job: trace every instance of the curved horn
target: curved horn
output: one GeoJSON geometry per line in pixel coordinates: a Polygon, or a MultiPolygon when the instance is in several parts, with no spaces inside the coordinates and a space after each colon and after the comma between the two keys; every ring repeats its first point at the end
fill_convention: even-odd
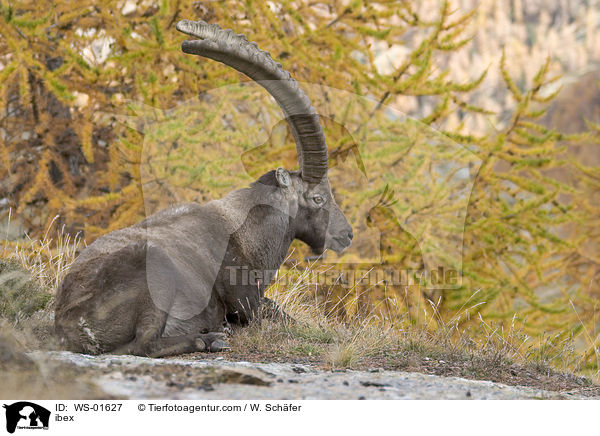
{"type": "Polygon", "coordinates": [[[326,141],[318,117],[308,98],[288,72],[272,59],[268,52],[259,49],[255,43],[249,42],[244,35],[237,35],[231,29],[223,30],[217,25],[199,21],[182,20],[177,23],[176,30],[201,39],[183,41],[182,46],[183,52],[203,56],[223,63],[243,73],[262,86],[273,96],[283,111],[290,125],[297,147],[299,164],[303,179],[311,183],[317,183],[326,175],[328,162],[326,141]]]}

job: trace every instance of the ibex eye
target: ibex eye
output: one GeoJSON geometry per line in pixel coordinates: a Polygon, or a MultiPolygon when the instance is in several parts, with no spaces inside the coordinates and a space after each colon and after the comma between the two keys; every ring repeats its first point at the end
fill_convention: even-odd
{"type": "Polygon", "coordinates": [[[313,201],[318,205],[320,205],[324,203],[324,199],[323,197],[319,195],[315,195],[313,198],[313,201]]]}

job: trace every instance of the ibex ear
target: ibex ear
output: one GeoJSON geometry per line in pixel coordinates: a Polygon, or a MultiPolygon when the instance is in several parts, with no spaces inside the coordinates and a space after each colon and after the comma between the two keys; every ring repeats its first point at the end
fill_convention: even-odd
{"type": "Polygon", "coordinates": [[[286,188],[290,186],[290,176],[288,171],[281,167],[280,167],[276,170],[275,174],[277,182],[280,187],[286,188]]]}

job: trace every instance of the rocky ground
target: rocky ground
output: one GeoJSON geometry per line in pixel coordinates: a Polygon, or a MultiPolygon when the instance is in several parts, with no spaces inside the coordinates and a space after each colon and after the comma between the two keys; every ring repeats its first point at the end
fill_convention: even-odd
{"type": "MultiPolygon", "coordinates": [[[[216,353],[195,353],[163,359],[112,355],[90,356],[51,348],[51,337],[46,338],[46,348],[32,345],[26,347],[28,335],[4,325],[0,330],[0,399],[268,399],[273,400],[314,399],[600,399],[600,386],[588,378],[568,372],[560,372],[543,365],[520,364],[497,358],[489,358],[482,354],[470,355],[424,347],[417,350],[390,346],[344,367],[334,363],[329,353],[335,344],[321,344],[302,335],[303,330],[276,340],[281,324],[263,322],[259,325],[242,329],[231,336],[232,351],[216,353]]],[[[30,323],[31,334],[38,339],[44,335],[30,323]]]]}
{"type": "MultiPolygon", "coordinates": [[[[330,371],[311,365],[292,363],[260,363],[244,361],[230,361],[222,357],[210,359],[155,359],[130,356],[92,356],[63,352],[38,352],[28,353],[29,358],[36,363],[42,376],[52,374],[52,381],[45,380],[46,390],[37,393],[42,397],[139,399],[155,398],[184,399],[415,399],[576,399],[593,398],[595,394],[581,390],[556,392],[530,387],[512,386],[486,381],[469,380],[457,377],[446,377],[412,372],[394,371],[379,369],[330,371]]],[[[4,384],[0,391],[0,396],[13,398],[24,393],[4,384]]]]}

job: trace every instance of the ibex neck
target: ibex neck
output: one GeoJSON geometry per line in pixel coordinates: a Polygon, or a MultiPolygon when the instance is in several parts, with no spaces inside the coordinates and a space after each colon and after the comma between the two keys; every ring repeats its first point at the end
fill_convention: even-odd
{"type": "Polygon", "coordinates": [[[244,266],[255,269],[278,269],[285,258],[294,236],[290,217],[287,212],[289,207],[279,190],[275,187],[261,185],[232,192],[223,200],[235,210],[234,215],[230,216],[235,227],[231,234],[228,249],[242,254],[241,259],[235,259],[244,266]]]}

